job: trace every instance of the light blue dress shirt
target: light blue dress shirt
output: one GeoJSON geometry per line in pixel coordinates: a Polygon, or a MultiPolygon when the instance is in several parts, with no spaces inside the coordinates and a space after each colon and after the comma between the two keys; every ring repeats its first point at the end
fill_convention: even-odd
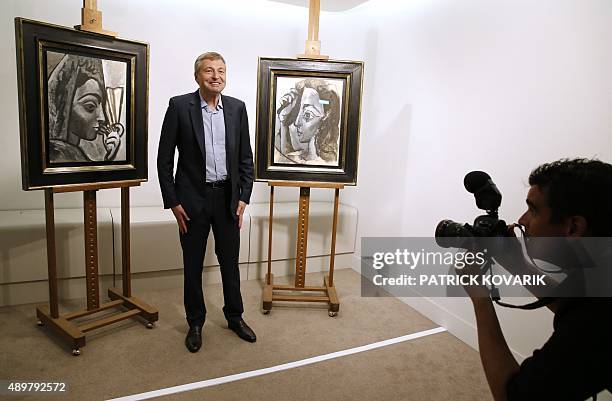
{"type": "Polygon", "coordinates": [[[227,177],[226,152],[225,143],[225,126],[222,100],[220,94],[217,106],[213,108],[209,106],[202,97],[201,93],[198,92],[200,96],[204,131],[204,137],[206,157],[206,182],[224,181],[227,177]]]}

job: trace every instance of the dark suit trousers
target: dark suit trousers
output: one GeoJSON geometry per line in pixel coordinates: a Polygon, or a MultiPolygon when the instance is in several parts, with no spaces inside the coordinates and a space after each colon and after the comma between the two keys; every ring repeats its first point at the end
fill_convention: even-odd
{"type": "Polygon", "coordinates": [[[243,305],[240,290],[240,280],[238,264],[240,236],[239,229],[230,209],[230,188],[214,188],[206,187],[204,207],[199,215],[191,217],[187,224],[188,229],[186,234],[179,234],[183,252],[184,272],[184,303],[188,324],[202,326],[205,320],[206,312],[202,283],[203,264],[207,239],[212,226],[215,243],[215,252],[219,261],[223,287],[224,301],[223,313],[228,321],[240,319],[243,312],[243,305]]]}

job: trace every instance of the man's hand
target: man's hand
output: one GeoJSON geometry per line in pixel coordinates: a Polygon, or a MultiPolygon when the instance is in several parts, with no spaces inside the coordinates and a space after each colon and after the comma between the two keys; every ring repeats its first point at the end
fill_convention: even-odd
{"type": "Polygon", "coordinates": [[[238,228],[241,229],[243,220],[243,214],[247,204],[245,202],[241,201],[239,201],[238,206],[236,212],[237,217],[238,215],[238,228]]]}
{"type": "MultiPolygon", "coordinates": [[[[463,268],[455,268],[455,272],[458,276],[462,276],[475,277],[480,283],[482,274],[482,266],[476,263],[470,264],[466,264],[463,268]]],[[[486,286],[480,285],[464,285],[463,287],[473,302],[481,298],[489,299],[489,290],[486,286]]]]}
{"type": "Polygon", "coordinates": [[[171,208],[171,209],[177,221],[179,227],[179,231],[182,235],[187,233],[187,223],[190,219],[180,204],[178,205],[171,208]]]}
{"type": "MultiPolygon", "coordinates": [[[[520,252],[520,246],[514,231],[517,226],[516,224],[511,224],[507,226],[507,237],[504,239],[505,249],[496,255],[495,259],[498,264],[501,261],[511,261],[510,266],[514,268],[517,263],[514,259],[517,255],[522,255],[520,252]],[[518,251],[515,249],[509,249],[510,245],[514,245],[518,246],[518,251]],[[513,237],[515,240],[515,244],[510,242],[513,237]]],[[[463,287],[473,302],[483,299],[488,299],[490,292],[486,286],[480,285],[467,285],[463,287]]],[[[481,277],[483,274],[482,268],[483,266],[476,263],[470,264],[466,263],[465,267],[455,269],[456,274],[460,276],[469,276],[476,277],[479,282],[482,282],[481,277]]],[[[518,274],[505,267],[507,266],[502,263],[502,266],[507,270],[513,274],[518,274]]],[[[476,253],[478,249],[472,249],[468,252],[476,253]]]]}

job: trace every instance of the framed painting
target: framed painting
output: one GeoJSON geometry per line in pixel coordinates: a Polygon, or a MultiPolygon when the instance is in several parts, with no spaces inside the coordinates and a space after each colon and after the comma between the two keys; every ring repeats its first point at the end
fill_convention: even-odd
{"type": "Polygon", "coordinates": [[[294,59],[260,58],[258,76],[255,169],[256,181],[293,181],[342,183],[356,186],[357,173],[363,66],[363,62],[351,61],[326,61],[294,59]]]}
{"type": "Polygon", "coordinates": [[[147,181],[148,70],[149,44],[99,35],[17,17],[15,21],[19,96],[22,177],[23,190],[29,190],[77,184],[134,181],[147,181]]]}

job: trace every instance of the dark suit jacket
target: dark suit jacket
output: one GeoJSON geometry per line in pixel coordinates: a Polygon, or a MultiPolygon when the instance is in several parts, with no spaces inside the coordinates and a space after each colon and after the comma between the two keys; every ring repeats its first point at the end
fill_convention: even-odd
{"type": "MultiPolygon", "coordinates": [[[[189,217],[201,213],[205,199],[205,156],[204,131],[200,98],[198,91],[171,98],[163,122],[157,158],[158,176],[165,209],[181,204],[189,217]],[[176,176],[173,176],[175,148],[179,153],[176,176]]],[[[235,213],[239,199],[249,204],[253,183],[253,159],[249,136],[247,112],[244,102],[232,97],[222,95],[223,110],[225,123],[227,170],[231,187],[231,199],[230,206],[232,217],[237,218],[235,213]]]]}

